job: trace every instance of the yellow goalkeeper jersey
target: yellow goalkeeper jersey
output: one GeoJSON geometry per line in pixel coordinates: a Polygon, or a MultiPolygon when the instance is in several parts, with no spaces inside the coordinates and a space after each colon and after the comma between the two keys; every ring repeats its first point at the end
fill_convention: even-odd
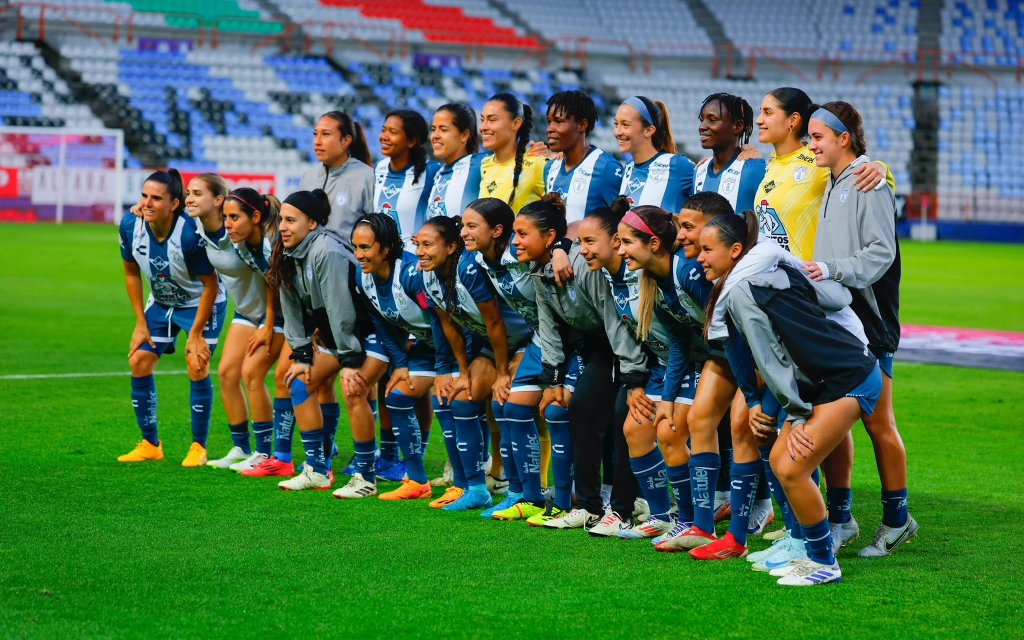
{"type": "MultiPolygon", "coordinates": [[[[523,165],[512,206],[513,211],[517,214],[523,206],[541,199],[546,193],[544,174],[547,159],[541,156],[526,156],[523,161],[523,165]]],[[[496,162],[493,154],[484,158],[481,164],[481,179],[479,197],[493,197],[507,202],[512,190],[515,162],[514,158],[502,163],[496,162]]]]}

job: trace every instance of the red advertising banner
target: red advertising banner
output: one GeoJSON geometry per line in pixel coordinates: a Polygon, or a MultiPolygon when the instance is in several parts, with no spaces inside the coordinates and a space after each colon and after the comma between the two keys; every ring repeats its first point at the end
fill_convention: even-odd
{"type": "MultiPolygon", "coordinates": [[[[252,188],[263,194],[270,193],[275,193],[276,179],[274,174],[223,173],[222,173],[218,174],[227,182],[229,190],[233,190],[240,187],[247,187],[252,188]]],[[[200,174],[188,172],[182,172],[182,177],[186,189],[190,180],[200,174]]]]}
{"type": "Polygon", "coordinates": [[[0,198],[15,198],[19,196],[18,186],[18,169],[14,168],[8,168],[0,167],[0,198]]]}

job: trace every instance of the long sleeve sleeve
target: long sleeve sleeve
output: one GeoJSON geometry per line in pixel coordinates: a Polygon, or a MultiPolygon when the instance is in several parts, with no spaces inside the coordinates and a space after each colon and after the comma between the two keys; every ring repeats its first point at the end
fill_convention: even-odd
{"type": "Polygon", "coordinates": [[[327,313],[331,330],[339,359],[344,367],[360,367],[365,356],[355,330],[356,324],[355,305],[348,286],[350,264],[341,251],[325,251],[310,252],[314,275],[324,307],[327,313]]]}
{"type": "Polygon", "coordinates": [[[842,284],[854,288],[865,288],[875,283],[884,275],[895,259],[896,251],[895,211],[892,192],[884,188],[880,190],[857,194],[857,212],[862,248],[854,251],[853,255],[826,262],[833,279],[842,284]]]}
{"type": "Polygon", "coordinates": [[[629,386],[642,386],[649,375],[646,358],[639,342],[622,320],[603,275],[596,272],[585,271],[576,276],[580,286],[585,290],[585,294],[597,308],[610,344],[619,362],[619,368],[623,381],[629,386]]]}

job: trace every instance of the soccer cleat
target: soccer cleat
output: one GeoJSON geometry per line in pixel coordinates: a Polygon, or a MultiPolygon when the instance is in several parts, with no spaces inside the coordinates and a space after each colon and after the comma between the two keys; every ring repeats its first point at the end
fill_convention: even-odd
{"type": "Polygon", "coordinates": [[[761,537],[767,541],[774,542],[784,537],[788,534],[788,530],[783,527],[779,529],[766,533],[761,537]]]}
{"type": "Polygon", "coordinates": [[[842,574],[838,562],[828,565],[819,563],[809,560],[795,560],[783,568],[774,570],[769,574],[779,578],[777,584],[785,586],[811,586],[836,582],[841,582],[842,574]]]}
{"type": "Polygon", "coordinates": [[[655,518],[650,518],[632,527],[618,531],[616,535],[621,538],[630,540],[641,539],[651,539],[668,533],[673,527],[673,523],[669,521],[655,518]]]}
{"type": "Polygon", "coordinates": [[[399,460],[392,460],[381,457],[376,460],[375,469],[375,476],[383,481],[392,482],[401,482],[405,479],[406,469],[405,463],[399,460]]]}
{"type": "Polygon", "coordinates": [[[747,554],[747,546],[738,543],[735,539],[731,532],[727,532],[722,538],[701,547],[693,549],[689,552],[690,557],[696,560],[721,560],[735,558],[741,558],[747,554]]]}
{"type": "Polygon", "coordinates": [[[558,529],[589,528],[596,525],[600,520],[600,516],[590,513],[584,509],[578,508],[567,512],[560,517],[546,521],[543,525],[546,528],[558,529]]]}
{"type": "Polygon", "coordinates": [[[463,496],[464,490],[458,487],[450,486],[445,490],[444,494],[440,497],[431,501],[428,506],[435,509],[440,509],[456,501],[463,496]]]}
{"type": "Polygon", "coordinates": [[[436,487],[450,486],[453,481],[453,469],[450,460],[445,463],[443,474],[435,479],[430,480],[430,485],[436,487]]]}
{"type": "Polygon", "coordinates": [[[730,494],[727,490],[726,492],[716,491],[714,502],[715,507],[714,516],[714,522],[717,523],[730,518],[732,513],[731,511],[730,494]]]}
{"type": "Polygon", "coordinates": [[[451,504],[443,507],[443,511],[454,512],[460,512],[491,507],[493,503],[490,493],[484,488],[475,490],[471,489],[464,492],[460,498],[451,504]]]}
{"type": "Polygon", "coordinates": [[[549,521],[563,516],[568,513],[568,512],[555,506],[549,502],[547,503],[544,511],[527,519],[527,524],[533,527],[542,527],[549,521]]]}
{"type": "Polygon", "coordinates": [[[235,471],[240,472],[250,470],[265,460],[269,458],[269,455],[257,452],[255,452],[243,460],[230,465],[229,469],[235,471]]]}
{"type": "Polygon", "coordinates": [[[797,539],[790,537],[788,543],[767,559],[754,563],[751,568],[755,571],[764,572],[769,572],[784,567],[795,560],[806,560],[807,558],[805,543],[803,539],[797,539]]]}
{"type": "Polygon", "coordinates": [[[542,515],[545,512],[544,507],[535,505],[534,503],[522,499],[517,502],[506,509],[494,512],[492,516],[495,520],[509,521],[518,520],[526,520],[534,516],[542,515]]]}
{"type": "Polygon", "coordinates": [[[644,522],[650,518],[651,514],[647,501],[641,498],[636,498],[634,505],[633,516],[636,522],[644,522]]]}
{"type": "Polygon", "coordinates": [[[215,468],[228,469],[235,463],[246,460],[251,454],[244,452],[239,446],[234,446],[229,451],[224,458],[207,461],[206,465],[215,468]]]}
{"type": "Polygon", "coordinates": [[[315,471],[311,466],[304,464],[302,471],[291,479],[282,481],[278,483],[279,487],[286,491],[318,490],[321,491],[331,489],[331,482],[328,476],[315,471]]]}
{"type": "Polygon", "coordinates": [[[830,528],[833,541],[833,548],[836,553],[845,545],[852,540],[858,537],[860,529],[858,524],[855,519],[851,516],[851,520],[846,523],[830,523],[830,528]]]}
{"type": "Polygon", "coordinates": [[[791,538],[787,529],[783,529],[784,534],[776,540],[768,548],[746,555],[747,562],[754,563],[762,562],[770,558],[784,547],[790,544],[791,538]]]}
{"type": "Polygon", "coordinates": [[[340,499],[357,499],[369,497],[377,495],[377,489],[376,484],[366,481],[360,473],[354,473],[347,484],[333,492],[334,497],[340,499]]]}
{"type": "Polygon", "coordinates": [[[190,446],[188,453],[181,464],[182,467],[189,468],[194,468],[206,465],[208,460],[206,448],[197,442],[193,442],[190,446]]]}
{"type": "Polygon", "coordinates": [[[695,526],[691,526],[686,532],[666,542],[655,545],[655,550],[661,552],[679,552],[692,550],[712,543],[718,539],[715,536],[706,532],[695,526]]]}
{"type": "Polygon", "coordinates": [[[429,484],[422,484],[408,479],[404,479],[398,488],[382,494],[377,497],[381,500],[389,501],[410,500],[429,498],[431,495],[431,488],[429,484]]]}
{"type": "Polygon", "coordinates": [[[613,537],[617,536],[624,530],[631,528],[632,523],[622,520],[615,512],[609,512],[595,524],[587,528],[587,533],[594,537],[613,537]]]}
{"type": "Polygon", "coordinates": [[[164,456],[162,449],[162,442],[155,446],[143,438],[132,451],[117,458],[119,462],[127,463],[163,460],[164,456]]]}
{"type": "Polygon", "coordinates": [[[871,543],[857,554],[861,557],[878,557],[889,556],[898,547],[916,536],[918,529],[918,522],[908,515],[907,523],[902,527],[893,528],[880,524],[871,543]]]}
{"type": "Polygon", "coordinates": [[[504,495],[509,493],[509,483],[506,478],[495,478],[494,476],[487,474],[485,478],[486,485],[489,492],[495,495],[504,495]]]}
{"type": "Polygon", "coordinates": [[[493,519],[493,513],[509,508],[523,498],[522,493],[507,492],[506,496],[502,501],[480,513],[481,517],[487,519],[493,519]]]}
{"type": "Polygon", "coordinates": [[[765,528],[773,522],[775,518],[773,506],[770,499],[755,501],[748,522],[748,535],[757,535],[763,532],[765,528]]]}
{"type": "Polygon", "coordinates": [[[279,476],[288,477],[295,475],[295,468],[293,462],[284,462],[272,456],[259,463],[251,469],[247,471],[242,471],[241,475],[245,477],[275,477],[279,476]]]}
{"type": "Polygon", "coordinates": [[[652,539],[652,545],[658,545],[680,536],[686,532],[693,524],[681,520],[677,520],[669,531],[652,539]]]}

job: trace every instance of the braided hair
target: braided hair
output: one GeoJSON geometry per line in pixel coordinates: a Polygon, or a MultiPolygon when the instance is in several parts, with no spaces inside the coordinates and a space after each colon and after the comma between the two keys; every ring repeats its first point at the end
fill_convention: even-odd
{"type": "Polygon", "coordinates": [[[530,106],[520,101],[514,94],[503,92],[490,97],[489,101],[501,102],[513,120],[518,118],[522,120],[520,127],[516,134],[516,150],[512,189],[507,203],[511,206],[514,200],[523,166],[526,149],[529,143],[533,124],[533,111],[530,106]]]}
{"type": "Polygon", "coordinates": [[[462,224],[460,216],[449,217],[445,216],[436,216],[427,220],[424,226],[433,226],[447,246],[455,245],[456,249],[448,258],[445,264],[444,272],[439,275],[443,286],[443,294],[446,312],[452,313],[458,308],[457,284],[459,261],[465,249],[465,245],[461,235],[462,224]]]}
{"type": "Polygon", "coordinates": [[[733,123],[741,123],[743,128],[740,135],[737,139],[737,146],[741,147],[749,142],[753,129],[753,109],[746,100],[739,96],[723,92],[708,95],[701,105],[698,114],[699,120],[705,108],[713,102],[719,102],[719,114],[728,113],[733,123]]]}
{"type": "Polygon", "coordinates": [[[414,178],[412,184],[417,184],[426,167],[427,161],[427,153],[426,144],[429,139],[429,128],[425,119],[418,112],[406,109],[398,109],[390,112],[386,115],[385,120],[392,117],[397,117],[402,121],[406,139],[415,141],[415,145],[410,149],[409,154],[410,163],[414,166],[414,178]]]}
{"type": "Polygon", "coordinates": [[[576,122],[587,121],[586,135],[590,135],[594,130],[598,117],[596,105],[590,96],[579,90],[560,91],[551,96],[546,103],[549,115],[554,113],[573,118],[576,122]]]}
{"type": "Polygon", "coordinates": [[[361,125],[345,112],[339,110],[335,110],[323,114],[321,118],[329,118],[337,122],[340,133],[342,137],[351,136],[352,140],[349,147],[348,152],[350,156],[368,165],[371,164],[371,159],[368,145],[363,128],[361,125]]]}

